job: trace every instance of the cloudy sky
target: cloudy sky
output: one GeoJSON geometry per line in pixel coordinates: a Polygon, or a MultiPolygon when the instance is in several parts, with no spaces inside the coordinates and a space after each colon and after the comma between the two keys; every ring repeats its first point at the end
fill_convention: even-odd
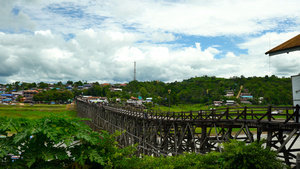
{"type": "Polygon", "coordinates": [[[0,83],[9,83],[17,81],[26,82],[54,82],[71,80],[75,81],[82,80],[90,82],[109,83],[121,83],[133,80],[134,62],[136,62],[136,76],[138,81],[146,81],[159,80],[165,82],[179,81],[193,77],[206,75],[228,78],[234,76],[259,76],[272,75],[288,77],[300,73],[300,51],[270,57],[264,54],[268,50],[299,34],[300,30],[300,0],[294,0],[208,0],[86,0],[82,1],[70,0],[1,0],[0,11],[0,83]]]}

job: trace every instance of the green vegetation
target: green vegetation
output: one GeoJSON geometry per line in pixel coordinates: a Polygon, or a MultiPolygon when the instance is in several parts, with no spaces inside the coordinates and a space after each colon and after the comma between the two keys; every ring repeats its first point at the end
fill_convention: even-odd
{"type": "Polygon", "coordinates": [[[53,116],[38,119],[32,120],[21,118],[14,118],[0,117],[0,135],[8,136],[0,139],[0,153],[1,165],[7,168],[88,168],[150,168],[170,168],[174,169],[189,168],[211,168],[236,169],[240,168],[249,169],[273,169],[287,168],[276,157],[276,153],[262,146],[262,142],[258,143],[257,142],[247,145],[243,142],[233,141],[224,144],[223,153],[213,152],[203,155],[192,153],[171,157],[159,157],[145,156],[141,158],[134,156],[134,147],[118,148],[115,138],[120,132],[114,135],[109,135],[106,131],[94,132],[81,121],[89,119],[70,118],[53,116]],[[10,153],[18,155],[20,158],[12,162],[10,153]],[[10,136],[6,135],[12,131],[12,129],[18,132],[10,136]]]}
{"type": "MultiPolygon", "coordinates": [[[[180,104],[176,105],[171,105],[170,110],[170,112],[179,112],[183,111],[186,112],[191,110],[192,111],[198,111],[202,109],[203,110],[208,110],[213,106],[207,106],[199,104],[180,104]]],[[[169,107],[167,106],[162,105],[158,105],[158,106],[153,107],[150,109],[164,111],[166,112],[169,111],[169,107]]]]}
{"type": "MultiPolygon", "coordinates": [[[[112,100],[119,98],[122,100],[130,99],[131,96],[137,97],[140,96],[144,99],[151,96],[154,106],[159,105],[169,106],[169,101],[171,105],[187,104],[189,105],[194,104],[209,105],[213,104],[213,101],[228,100],[234,100],[239,103],[241,101],[236,97],[242,85],[243,87],[242,92],[249,92],[254,98],[250,100],[253,105],[291,105],[292,101],[291,78],[277,77],[275,75],[262,77],[249,77],[247,78],[242,75],[239,77],[225,78],[211,77],[204,75],[205,76],[187,79],[180,82],[165,83],[160,81],[145,81],[147,82],[132,81],[124,86],[119,84],[109,85],[101,85],[97,82],[92,83],[92,87],[88,89],[82,89],[83,85],[88,83],[80,81],[76,82],[68,81],[66,85],[61,82],[51,85],[43,82],[37,83],[16,82],[12,84],[7,84],[6,92],[30,89],[34,88],[43,89],[47,89],[51,88],[51,90],[40,92],[34,96],[34,101],[66,101],[74,97],[82,94],[85,95],[99,96],[106,97],[112,100]],[[234,97],[225,97],[226,91],[230,91],[234,92],[234,97]],[[118,87],[122,89],[122,91],[111,91],[110,87],[118,87]],[[67,85],[72,85],[73,89],[71,91],[67,90],[67,85]],[[258,98],[263,97],[262,103],[258,98]]],[[[151,108],[148,104],[147,108],[151,108]]]]}
{"type": "Polygon", "coordinates": [[[285,168],[281,161],[276,158],[276,153],[262,147],[262,142],[259,143],[255,142],[247,146],[244,142],[240,142],[235,140],[230,140],[232,141],[224,144],[224,148],[222,153],[216,152],[212,152],[205,155],[201,155],[193,153],[187,153],[183,155],[168,157],[161,157],[157,158],[150,156],[146,156],[142,159],[143,158],[132,158],[126,161],[130,161],[122,164],[121,168],[134,168],[141,169],[164,168],[180,169],[183,168],[191,168],[220,169],[276,169],[285,168]]]}
{"type": "Polygon", "coordinates": [[[103,168],[103,166],[110,168],[112,168],[114,164],[117,164],[133,153],[133,147],[119,149],[114,139],[115,135],[109,135],[106,131],[99,132],[94,132],[81,120],[87,120],[89,119],[70,118],[53,116],[32,120],[21,118],[14,118],[0,117],[0,134],[8,137],[0,139],[0,163],[7,168],[53,168],[53,169],[66,167],[67,168],[103,168]],[[11,153],[19,156],[20,158],[13,162],[10,155],[11,153]],[[12,130],[18,132],[11,136],[7,136],[12,130]]]}
{"type": "Polygon", "coordinates": [[[35,119],[39,119],[46,116],[55,115],[59,115],[71,117],[76,117],[77,115],[76,111],[69,105],[53,105],[39,104],[35,104],[32,106],[29,104],[24,104],[20,105],[18,104],[16,105],[1,105],[0,108],[0,117],[6,117],[4,116],[15,118],[22,118],[35,119]]]}
{"type": "MultiPolygon", "coordinates": [[[[227,90],[233,91],[236,97],[241,87],[243,85],[242,93],[247,88],[254,98],[250,101],[255,105],[261,104],[264,105],[291,105],[292,103],[291,78],[281,78],[274,76],[256,77],[251,77],[245,78],[245,76],[229,78],[230,79],[204,76],[192,78],[179,82],[165,83],[158,81],[145,82],[131,81],[124,87],[120,87],[124,90],[112,92],[109,89],[110,86],[104,86],[102,87],[95,84],[92,88],[80,91],[85,95],[104,96],[111,98],[115,97],[128,99],[132,96],[136,97],[141,96],[145,99],[147,97],[152,97],[154,105],[156,104],[168,106],[170,101],[171,105],[188,104],[194,104],[209,105],[213,104],[213,101],[221,100],[225,101],[229,99],[239,102],[239,100],[235,97],[228,98],[224,96],[227,90]],[[263,97],[265,99],[260,104],[259,102],[259,97],[263,97]],[[171,89],[170,95],[167,90],[171,89]]],[[[74,95],[78,95],[80,92],[76,93],[73,89],[74,95]]]]}
{"type": "MultiPolygon", "coordinates": [[[[193,78],[179,82],[174,82],[166,85],[164,90],[171,89],[171,104],[186,103],[198,103],[207,105],[211,104],[216,100],[220,100],[235,99],[231,98],[224,97],[226,90],[233,90],[236,96],[239,90],[242,84],[254,97],[253,104],[258,104],[258,97],[264,97],[264,104],[273,104],[277,105],[282,104],[292,104],[291,86],[291,82],[290,78],[279,78],[274,76],[268,77],[252,77],[246,78],[242,76],[230,79],[211,77],[204,76],[202,77],[193,78]],[[280,88],[280,91],[277,91],[277,88],[280,88]]],[[[168,98],[166,90],[163,97],[168,98]]],[[[148,87],[145,88],[148,89],[148,87]]]]}
{"type": "Polygon", "coordinates": [[[47,102],[54,101],[62,101],[66,102],[70,99],[73,99],[74,96],[72,92],[68,90],[63,91],[59,91],[55,89],[50,90],[41,92],[40,92],[34,95],[33,100],[36,101],[49,101],[47,102]]]}
{"type": "MultiPolygon", "coordinates": [[[[176,105],[171,105],[170,110],[170,112],[182,112],[180,111],[186,112],[193,111],[206,110],[210,110],[212,108],[216,109],[215,108],[217,107],[210,105],[194,104],[180,104],[176,105]]],[[[157,106],[150,108],[153,110],[161,111],[165,112],[167,112],[169,111],[169,107],[167,106],[161,105],[157,105],[157,106]]],[[[227,108],[224,106],[220,106],[222,107],[218,107],[218,109],[221,108],[227,108]]]]}

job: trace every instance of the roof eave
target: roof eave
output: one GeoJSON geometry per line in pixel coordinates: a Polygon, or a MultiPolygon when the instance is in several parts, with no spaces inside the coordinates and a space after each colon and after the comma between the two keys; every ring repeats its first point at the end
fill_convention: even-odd
{"type": "Polygon", "coordinates": [[[280,50],[278,50],[271,52],[273,51],[269,52],[269,51],[264,54],[268,55],[269,53],[269,56],[277,55],[280,54],[287,53],[295,51],[300,50],[300,46],[296,47],[280,50]]]}

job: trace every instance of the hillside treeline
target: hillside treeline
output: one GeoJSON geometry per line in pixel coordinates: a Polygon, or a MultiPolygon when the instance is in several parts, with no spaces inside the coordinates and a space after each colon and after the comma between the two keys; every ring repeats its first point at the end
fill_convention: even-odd
{"type": "Polygon", "coordinates": [[[37,84],[35,83],[27,83],[23,82],[20,86],[20,82],[12,84],[7,84],[7,92],[30,89],[34,87],[45,90],[41,93],[37,94],[34,98],[35,101],[41,101],[60,100],[65,101],[81,94],[85,95],[100,96],[109,98],[110,101],[114,101],[117,97],[124,101],[131,98],[132,96],[136,98],[140,96],[144,99],[150,97],[152,98],[153,103],[168,106],[170,100],[170,104],[175,105],[183,103],[184,104],[196,104],[209,105],[213,104],[213,101],[218,101],[235,100],[238,104],[241,100],[236,97],[242,85],[243,87],[242,92],[249,93],[254,97],[250,101],[255,105],[259,104],[266,105],[292,105],[292,93],[291,78],[273,76],[257,77],[242,77],[222,78],[205,76],[199,77],[195,77],[178,82],[165,83],[160,81],[146,81],[142,82],[138,81],[130,81],[127,85],[113,84],[108,84],[104,85],[97,82],[93,83],[89,89],[81,89],[81,87],[88,82],[76,82],[68,81],[66,85],[61,82],[52,85],[53,89],[49,90],[49,84],[41,82],[37,84]],[[234,97],[225,97],[227,91],[234,92],[234,97]],[[113,90],[113,88],[120,88],[123,90],[113,90]],[[67,86],[72,86],[72,89],[67,89],[67,86]],[[66,90],[72,90],[70,92],[66,90]]]}
{"type": "Polygon", "coordinates": [[[232,99],[239,103],[239,99],[235,97],[225,97],[226,91],[233,91],[235,96],[238,94],[241,86],[243,86],[242,92],[247,92],[253,95],[252,104],[275,105],[288,105],[292,104],[292,93],[291,78],[281,78],[274,76],[256,77],[249,77],[247,78],[243,76],[230,78],[222,78],[205,76],[192,78],[178,82],[165,83],[160,81],[148,81],[144,82],[134,81],[129,82],[125,87],[121,87],[123,91],[115,92],[117,91],[111,92],[108,87],[102,87],[95,85],[91,88],[82,92],[85,94],[100,96],[104,96],[112,98],[115,97],[128,99],[132,96],[136,97],[140,96],[144,99],[148,97],[152,97],[154,103],[168,105],[170,100],[171,104],[178,104],[183,103],[208,105],[213,103],[213,101],[232,99]],[[258,102],[260,97],[263,98],[262,102],[258,102]]]}
{"type": "MultiPolygon", "coordinates": [[[[132,81],[126,86],[124,90],[133,92],[134,93],[138,93],[143,87],[147,92],[147,96],[152,97],[150,96],[156,97],[160,96],[164,98],[168,98],[168,90],[171,89],[170,99],[173,104],[182,103],[192,103],[211,104],[215,101],[220,100],[233,99],[235,98],[229,98],[224,96],[228,90],[234,91],[236,97],[240,89],[240,86],[243,85],[242,93],[247,89],[250,91],[247,91],[253,95],[253,104],[259,104],[259,97],[263,97],[263,104],[267,104],[282,105],[292,104],[291,78],[279,78],[275,76],[255,77],[250,77],[246,78],[242,76],[228,79],[222,78],[204,76],[202,77],[197,77],[188,79],[181,82],[164,83],[155,81],[149,82],[142,82],[132,81]]],[[[237,99],[234,100],[238,101],[237,99]]]]}

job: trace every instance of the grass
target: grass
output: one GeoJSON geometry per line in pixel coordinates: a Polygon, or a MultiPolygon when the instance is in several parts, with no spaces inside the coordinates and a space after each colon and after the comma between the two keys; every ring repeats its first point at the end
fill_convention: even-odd
{"type": "Polygon", "coordinates": [[[76,117],[78,115],[77,114],[74,108],[69,105],[53,105],[39,104],[35,104],[32,106],[29,104],[19,104],[15,105],[0,105],[0,117],[4,117],[5,116],[15,118],[20,118],[37,119],[42,118],[46,116],[57,115],[72,117],[76,117]]]}
{"type": "MultiPolygon", "coordinates": [[[[184,112],[191,111],[208,110],[211,108],[215,108],[214,106],[210,106],[199,104],[180,104],[176,105],[171,105],[170,110],[170,112],[179,112],[183,111],[184,112]]],[[[158,105],[160,106],[156,106],[151,109],[155,110],[168,112],[169,111],[169,107],[168,106],[158,105]]]]}
{"type": "MultiPolygon", "coordinates": [[[[165,112],[169,112],[170,109],[170,112],[185,112],[194,111],[205,110],[209,110],[213,108],[216,109],[220,109],[227,108],[227,106],[224,106],[216,107],[212,105],[193,104],[192,104],[180,104],[176,105],[171,105],[171,107],[161,105],[150,108],[153,110],[165,112]]],[[[249,107],[253,107],[254,109],[252,110],[255,110],[254,106],[255,107],[269,107],[266,105],[243,105],[238,107],[238,108],[242,108],[246,106],[249,107]]],[[[293,105],[280,105],[278,106],[271,106],[274,107],[290,107],[293,105]]],[[[255,113],[265,113],[265,111],[258,111],[255,113]]],[[[231,107],[229,108],[233,109],[236,107],[231,107]]]]}

